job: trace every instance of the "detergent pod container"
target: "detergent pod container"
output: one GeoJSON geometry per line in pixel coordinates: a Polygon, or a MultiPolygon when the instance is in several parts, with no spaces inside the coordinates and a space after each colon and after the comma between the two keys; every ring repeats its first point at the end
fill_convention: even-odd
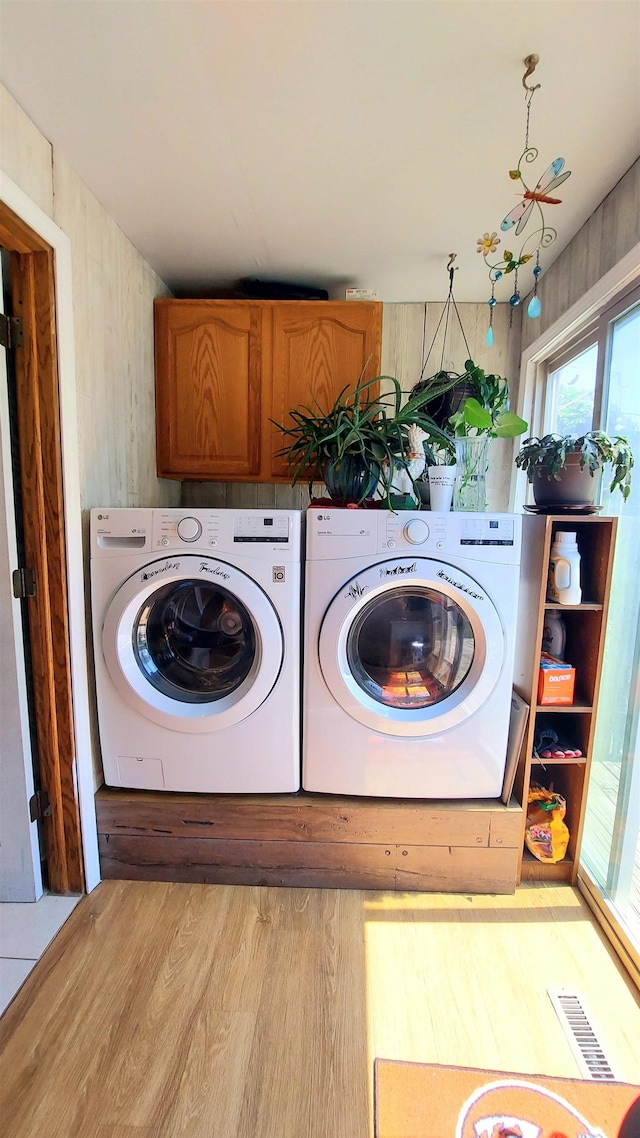
{"type": "Polygon", "coordinates": [[[559,611],[551,609],[545,612],[544,619],[542,642],[542,650],[563,661],[566,638],[566,627],[564,619],[559,611]]]}
{"type": "Polygon", "coordinates": [[[555,533],[550,553],[547,599],[562,605],[576,605],[582,602],[582,591],[580,581],[580,556],[576,540],[576,532],[559,531],[555,533]]]}

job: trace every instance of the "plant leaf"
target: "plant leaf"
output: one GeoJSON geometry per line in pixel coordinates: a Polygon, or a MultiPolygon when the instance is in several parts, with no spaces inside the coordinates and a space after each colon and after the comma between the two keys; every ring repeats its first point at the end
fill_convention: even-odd
{"type": "Polygon", "coordinates": [[[496,417],[495,424],[495,434],[501,438],[512,438],[522,434],[527,430],[528,424],[515,413],[508,411],[500,414],[496,417]]]}
{"type": "Polygon", "coordinates": [[[472,396],[466,399],[462,409],[464,420],[469,426],[477,428],[482,431],[489,431],[492,426],[492,419],[490,413],[472,396]]]}

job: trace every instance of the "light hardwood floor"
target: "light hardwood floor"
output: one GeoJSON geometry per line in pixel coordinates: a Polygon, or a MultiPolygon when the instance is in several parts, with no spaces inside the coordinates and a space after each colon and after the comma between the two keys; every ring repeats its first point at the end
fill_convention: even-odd
{"type": "Polygon", "coordinates": [[[374,1056],[576,1077],[579,1072],[545,990],[552,983],[579,989],[618,1079],[640,1083],[640,1006],[579,897],[570,887],[527,885],[508,897],[265,888],[111,881],[81,901],[0,1022],[0,1116],[6,1138],[369,1138],[372,1125],[371,1081],[374,1056]]]}

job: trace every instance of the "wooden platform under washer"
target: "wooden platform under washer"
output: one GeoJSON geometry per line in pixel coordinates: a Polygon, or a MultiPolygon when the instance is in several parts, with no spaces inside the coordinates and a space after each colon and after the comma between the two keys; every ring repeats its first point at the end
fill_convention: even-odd
{"type": "Polygon", "coordinates": [[[488,893],[513,893],[517,882],[522,826],[522,808],[514,801],[507,806],[496,800],[416,801],[329,796],[305,793],[278,795],[196,795],[101,788],[96,797],[102,877],[111,878],[237,884],[488,893]]]}

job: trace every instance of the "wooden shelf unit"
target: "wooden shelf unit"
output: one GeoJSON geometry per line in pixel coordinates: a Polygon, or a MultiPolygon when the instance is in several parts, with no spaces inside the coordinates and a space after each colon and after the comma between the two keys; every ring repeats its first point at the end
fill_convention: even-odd
{"type": "Polygon", "coordinates": [[[523,519],[522,573],[514,687],[531,708],[526,734],[513,791],[524,805],[520,880],[572,882],[576,880],[596,722],[617,522],[617,518],[592,515],[526,515],[523,519]],[[539,862],[524,847],[527,798],[531,780],[554,789],[567,800],[566,821],[570,834],[567,856],[560,862],[553,864],[539,862]],[[545,614],[550,608],[562,611],[566,627],[564,658],[576,668],[575,700],[572,706],[538,705],[537,700],[538,673],[545,614]],[[581,561],[582,604],[564,606],[547,600],[548,567],[553,535],[559,531],[576,531],[581,561]],[[555,729],[560,737],[582,751],[582,757],[539,761],[533,755],[535,741],[544,727],[555,729]]]}

